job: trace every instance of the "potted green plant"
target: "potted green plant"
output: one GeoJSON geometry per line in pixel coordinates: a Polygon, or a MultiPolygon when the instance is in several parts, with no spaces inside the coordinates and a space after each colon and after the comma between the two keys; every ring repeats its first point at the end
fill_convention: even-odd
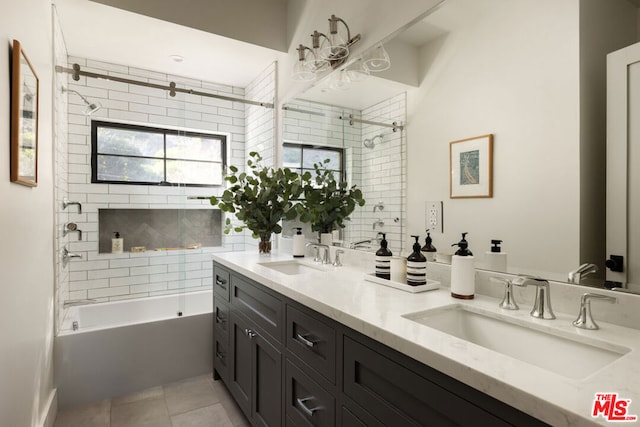
{"type": "Polygon", "coordinates": [[[296,215],[295,202],[302,193],[304,186],[299,175],[288,168],[277,168],[265,167],[261,165],[262,157],[256,152],[250,152],[250,158],[247,162],[247,172],[239,172],[237,167],[229,166],[229,172],[224,178],[230,185],[220,197],[212,196],[210,200],[211,205],[219,207],[223,212],[233,213],[244,225],[233,225],[229,216],[226,217],[225,235],[232,230],[239,232],[246,228],[250,230],[254,238],[259,238],[259,252],[265,254],[271,253],[271,235],[283,231],[279,221],[283,219],[293,219],[296,215]]]}
{"type": "Polygon", "coordinates": [[[331,161],[327,159],[320,163],[314,164],[315,176],[313,177],[308,173],[303,174],[304,184],[303,192],[304,198],[296,207],[300,220],[311,224],[312,230],[322,234],[330,233],[335,230],[345,227],[344,221],[349,220],[349,215],[355,210],[356,206],[364,206],[365,202],[361,190],[354,185],[350,187],[346,181],[336,181],[333,172],[325,167],[331,161]]]}

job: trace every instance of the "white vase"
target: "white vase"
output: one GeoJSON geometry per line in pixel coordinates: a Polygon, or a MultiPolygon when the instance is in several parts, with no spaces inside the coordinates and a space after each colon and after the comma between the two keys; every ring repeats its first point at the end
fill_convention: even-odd
{"type": "Polygon", "coordinates": [[[320,243],[328,246],[332,246],[333,240],[333,234],[331,233],[320,233],[320,243]]]}

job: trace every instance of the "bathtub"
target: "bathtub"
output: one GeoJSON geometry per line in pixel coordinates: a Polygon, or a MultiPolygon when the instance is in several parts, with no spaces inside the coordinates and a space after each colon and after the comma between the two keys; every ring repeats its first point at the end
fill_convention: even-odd
{"type": "Polygon", "coordinates": [[[69,308],[60,331],[54,342],[55,377],[59,405],[63,407],[120,396],[181,379],[204,374],[212,371],[213,326],[212,321],[212,291],[202,291],[190,293],[85,305],[69,308]],[[78,329],[73,329],[74,321],[78,329]]]}

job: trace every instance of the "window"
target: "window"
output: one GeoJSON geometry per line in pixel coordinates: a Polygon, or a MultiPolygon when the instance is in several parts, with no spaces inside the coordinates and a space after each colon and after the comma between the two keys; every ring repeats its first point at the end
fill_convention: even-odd
{"type": "Polygon", "coordinates": [[[226,150],[226,137],[221,135],[182,131],[99,121],[92,121],[92,152],[91,156],[92,176],[92,183],[107,183],[165,185],[178,184],[194,186],[211,186],[222,185],[223,181],[222,172],[225,168],[226,150]]]}
{"type": "Polygon", "coordinates": [[[334,172],[334,177],[344,180],[344,162],[343,149],[335,147],[317,146],[289,143],[283,143],[283,166],[302,174],[308,171],[314,175],[314,163],[322,163],[327,158],[331,161],[326,164],[326,168],[334,172]]]}

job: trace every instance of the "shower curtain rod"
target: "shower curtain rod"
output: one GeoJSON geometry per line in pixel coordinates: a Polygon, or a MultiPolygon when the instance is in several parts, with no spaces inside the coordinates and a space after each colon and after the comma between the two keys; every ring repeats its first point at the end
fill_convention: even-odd
{"type": "MultiPolygon", "coordinates": [[[[391,124],[360,119],[355,118],[352,113],[348,116],[338,116],[339,119],[344,120],[349,120],[351,126],[356,122],[387,127],[392,128],[394,132],[405,129],[403,125],[398,125],[396,121],[391,124]]],[[[282,109],[288,111],[303,113],[321,116],[328,116],[324,113],[307,110],[300,109],[286,106],[283,106],[282,109]]]]}
{"type": "Polygon", "coordinates": [[[75,63],[72,68],[67,68],[59,66],[54,67],[57,72],[65,72],[72,75],[73,80],[78,81],[81,76],[102,79],[141,86],[159,89],[169,91],[169,95],[173,97],[178,93],[183,93],[220,99],[235,102],[259,106],[267,108],[274,108],[274,103],[269,103],[249,100],[221,95],[198,91],[198,90],[177,88],[175,82],[170,82],[168,86],[140,81],[114,76],[86,71],[82,71],[79,64],[75,63]]]}
{"type": "Polygon", "coordinates": [[[390,124],[379,122],[361,119],[355,118],[352,113],[347,116],[338,116],[342,120],[349,121],[350,125],[353,125],[355,122],[360,123],[375,125],[392,128],[393,132],[395,132],[398,130],[403,130],[404,126],[399,124],[395,121],[390,124]]]}

